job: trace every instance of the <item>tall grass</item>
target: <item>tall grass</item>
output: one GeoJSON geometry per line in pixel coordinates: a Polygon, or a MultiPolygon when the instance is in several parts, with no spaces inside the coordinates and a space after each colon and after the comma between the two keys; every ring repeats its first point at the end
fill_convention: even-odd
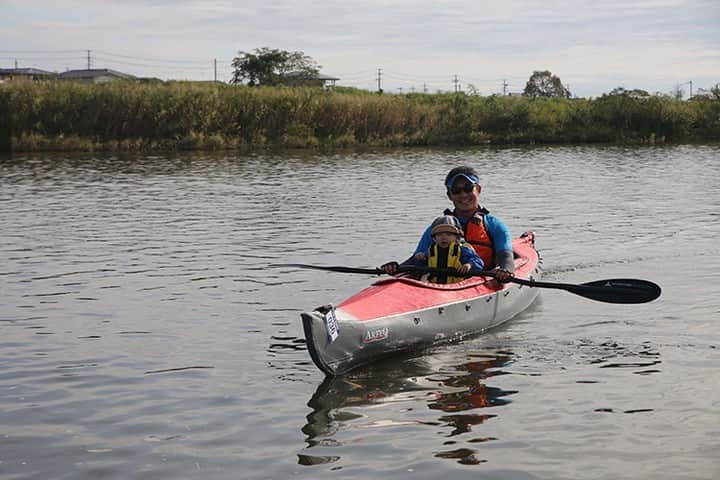
{"type": "Polygon", "coordinates": [[[0,85],[0,150],[32,150],[55,149],[85,150],[214,149],[226,148],[356,146],[455,145],[564,142],[651,142],[720,141],[720,99],[709,99],[686,102],[659,96],[640,98],[623,95],[605,95],[596,99],[534,99],[522,97],[484,97],[459,94],[434,94],[384,95],[352,90],[327,91],[309,88],[257,88],[195,83],[142,84],[123,82],[90,85],[57,82],[19,82],[0,85]]]}

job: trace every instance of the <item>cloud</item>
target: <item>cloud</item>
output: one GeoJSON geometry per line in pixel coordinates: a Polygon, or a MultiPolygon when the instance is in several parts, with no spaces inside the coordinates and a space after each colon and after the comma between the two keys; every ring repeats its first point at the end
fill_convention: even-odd
{"type": "Polygon", "coordinates": [[[715,0],[640,0],[632,2],[614,0],[542,1],[517,0],[493,1],[447,0],[379,0],[331,2],[309,0],[235,1],[104,0],[99,2],[69,0],[64,2],[4,0],[1,7],[6,14],[0,22],[0,64],[6,67],[15,57],[46,62],[57,70],[74,60],[73,68],[83,67],[85,49],[95,51],[96,58],[112,68],[167,78],[209,78],[212,59],[219,59],[223,79],[229,78],[229,62],[239,52],[265,46],[289,50],[302,50],[319,62],[328,74],[347,74],[346,84],[375,88],[378,68],[384,69],[389,88],[420,88],[424,83],[450,90],[454,74],[481,85],[481,92],[499,91],[504,78],[520,90],[534,69],[549,69],[564,79],[571,78],[576,90],[598,95],[622,81],[637,82],[636,87],[671,89],[676,75],[697,76],[697,81],[714,84],[720,77],[720,63],[714,51],[720,43],[720,4],[715,0]],[[55,49],[75,52],[53,60],[36,52],[55,49]],[[18,51],[35,52],[22,58],[18,51]]]}

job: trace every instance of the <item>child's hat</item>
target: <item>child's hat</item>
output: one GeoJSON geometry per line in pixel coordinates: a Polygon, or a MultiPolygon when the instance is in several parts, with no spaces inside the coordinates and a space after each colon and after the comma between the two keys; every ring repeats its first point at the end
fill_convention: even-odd
{"type": "Polygon", "coordinates": [[[432,223],[431,226],[431,235],[433,236],[437,234],[442,232],[446,232],[461,236],[463,232],[462,227],[459,221],[456,217],[450,215],[447,215],[436,218],[432,223]]]}

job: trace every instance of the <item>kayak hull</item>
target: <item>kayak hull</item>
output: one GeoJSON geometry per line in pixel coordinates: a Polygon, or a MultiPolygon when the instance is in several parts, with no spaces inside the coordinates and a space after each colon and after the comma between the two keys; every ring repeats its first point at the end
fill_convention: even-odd
{"type": "MultiPolygon", "coordinates": [[[[310,312],[302,313],[303,327],[310,356],[316,365],[328,375],[338,375],[391,354],[426,348],[433,345],[454,342],[483,333],[509,320],[528,308],[538,295],[538,289],[511,283],[501,284],[489,277],[474,277],[455,284],[440,285],[404,277],[395,277],[377,282],[337,305],[325,305],[310,312]]],[[[514,241],[513,246],[516,256],[516,277],[537,280],[540,275],[540,260],[534,245],[534,235],[529,233],[514,241]]]]}

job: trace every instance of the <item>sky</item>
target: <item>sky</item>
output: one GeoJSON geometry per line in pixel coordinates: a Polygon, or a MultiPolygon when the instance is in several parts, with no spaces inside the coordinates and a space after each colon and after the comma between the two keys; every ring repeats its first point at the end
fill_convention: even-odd
{"type": "Polygon", "coordinates": [[[484,95],[521,92],[534,70],[551,70],[576,97],[597,97],[618,87],[671,94],[680,90],[687,96],[720,83],[720,0],[491,0],[322,0],[228,0],[206,1],[184,0],[0,0],[0,68],[33,67],[51,71],[88,68],[108,68],[139,76],[176,79],[229,81],[232,74],[231,60],[241,53],[264,47],[303,52],[321,65],[321,73],[339,78],[338,85],[377,90],[378,78],[385,93],[453,91],[456,87],[484,95]]]}

